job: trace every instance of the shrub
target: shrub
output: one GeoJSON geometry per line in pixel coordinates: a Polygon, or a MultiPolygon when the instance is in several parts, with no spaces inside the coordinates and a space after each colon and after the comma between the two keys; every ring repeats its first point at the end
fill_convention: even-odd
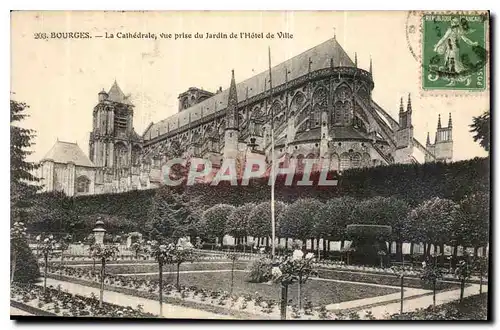
{"type": "MultiPolygon", "coordinates": [[[[37,260],[32,251],[26,242],[21,242],[18,247],[16,262],[16,267],[14,277],[14,282],[19,283],[33,283],[37,281],[40,276],[40,272],[37,260]]],[[[13,260],[13,255],[11,249],[11,260],[13,260]]]]}
{"type": "Polygon", "coordinates": [[[248,267],[249,274],[248,275],[248,282],[259,283],[266,282],[272,279],[271,268],[272,270],[272,260],[266,257],[265,257],[252,261],[248,267]]]}

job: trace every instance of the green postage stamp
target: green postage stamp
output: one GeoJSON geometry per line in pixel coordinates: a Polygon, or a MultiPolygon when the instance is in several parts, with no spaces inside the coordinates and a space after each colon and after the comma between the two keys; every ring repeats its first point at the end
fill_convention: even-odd
{"type": "Polygon", "coordinates": [[[423,13],[422,18],[422,90],[460,90],[481,91],[485,90],[487,85],[488,33],[489,14],[485,13],[467,13],[433,14],[423,13]]]}

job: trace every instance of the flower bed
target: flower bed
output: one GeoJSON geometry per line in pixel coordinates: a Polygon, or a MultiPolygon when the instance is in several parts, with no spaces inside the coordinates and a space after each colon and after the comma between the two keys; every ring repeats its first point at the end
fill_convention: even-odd
{"type": "Polygon", "coordinates": [[[488,312],[488,297],[486,292],[482,294],[464,298],[463,302],[456,301],[436,306],[430,306],[424,309],[420,309],[416,311],[401,314],[394,314],[388,319],[395,320],[443,320],[447,321],[456,320],[487,320],[488,312]]]}
{"type": "MultiPolygon", "coordinates": [[[[230,315],[244,319],[279,319],[279,296],[274,299],[267,299],[259,294],[230,295],[228,291],[218,290],[213,291],[193,286],[182,286],[178,292],[173,284],[165,284],[163,288],[164,302],[208,311],[220,314],[230,315]]],[[[157,300],[159,293],[158,281],[108,274],[105,278],[105,288],[108,290],[150,299],[157,300]]],[[[288,312],[289,318],[302,319],[342,319],[355,318],[354,314],[350,316],[340,313],[334,314],[325,310],[324,306],[314,307],[312,302],[305,299],[303,309],[299,311],[296,307],[288,306],[288,312]]],[[[50,277],[94,287],[99,287],[99,276],[90,271],[73,267],[62,267],[62,276],[59,275],[59,269],[53,269],[50,277]]]]}
{"type": "MultiPolygon", "coordinates": [[[[106,265],[106,272],[113,274],[133,274],[154,273],[158,273],[158,263],[149,262],[147,263],[115,264],[114,262],[106,265]]],[[[194,263],[187,262],[180,265],[180,271],[201,270],[215,270],[231,268],[231,263],[228,261],[222,264],[218,263],[192,262],[194,263]]],[[[175,264],[168,264],[163,266],[163,272],[176,272],[177,268],[175,264]]],[[[246,263],[242,262],[235,262],[235,269],[242,270],[246,268],[246,263]]],[[[80,268],[88,270],[93,268],[93,264],[77,265],[80,268]]],[[[100,270],[100,264],[96,264],[96,270],[100,270]]]]}
{"type": "Polygon", "coordinates": [[[95,296],[86,297],[79,295],[75,295],[56,289],[52,287],[48,287],[45,293],[43,287],[32,285],[11,285],[11,300],[18,303],[18,307],[27,306],[36,315],[52,316],[79,317],[113,317],[136,318],[150,318],[156,316],[152,314],[143,312],[141,305],[136,309],[103,302],[102,307],[99,307],[99,301],[95,296]]]}
{"type": "MultiPolygon", "coordinates": [[[[320,269],[327,269],[347,271],[362,273],[375,274],[383,274],[390,275],[399,276],[399,270],[395,268],[384,268],[367,266],[351,265],[347,265],[343,262],[339,261],[324,261],[313,264],[320,269]]],[[[405,277],[408,278],[412,277],[419,278],[421,273],[421,269],[410,266],[406,266],[408,267],[404,267],[405,273],[405,277]]],[[[459,281],[457,277],[454,273],[450,273],[449,269],[445,268],[442,268],[443,276],[443,280],[450,281],[459,281]]],[[[468,281],[472,283],[479,283],[479,278],[476,276],[474,276],[468,281]]],[[[487,282],[487,278],[488,277],[484,276],[482,281],[487,282]]]]}
{"type": "MultiPolygon", "coordinates": [[[[362,273],[360,272],[346,271],[335,269],[319,269],[318,272],[321,278],[327,278],[348,281],[369,283],[394,286],[399,287],[400,285],[400,276],[396,274],[362,273]]],[[[424,282],[418,277],[404,277],[404,286],[412,288],[427,289],[424,282]]],[[[455,289],[459,287],[459,283],[452,283],[439,281],[438,290],[455,289]]]]}

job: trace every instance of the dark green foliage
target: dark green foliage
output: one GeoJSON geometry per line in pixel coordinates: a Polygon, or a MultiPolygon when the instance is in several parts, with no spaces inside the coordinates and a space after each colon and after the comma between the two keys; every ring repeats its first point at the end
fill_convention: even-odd
{"type": "Polygon", "coordinates": [[[354,207],[360,202],[352,197],[347,196],[345,197],[335,198],[326,202],[320,215],[320,220],[313,229],[314,237],[320,237],[332,240],[338,240],[346,238],[345,230],[347,225],[360,220],[358,219],[353,219],[352,216],[354,207]]]}
{"type": "MultiPolygon", "coordinates": [[[[399,164],[369,168],[352,169],[343,172],[337,186],[284,186],[284,179],[279,177],[276,181],[276,199],[287,203],[291,203],[300,198],[314,198],[325,202],[336,197],[349,196],[359,198],[367,198],[376,196],[387,197],[394,197],[406,201],[412,208],[425,200],[434,197],[446,198],[457,202],[461,200],[467,195],[479,191],[489,192],[489,158],[475,158],[468,160],[450,163],[439,162],[420,164],[399,164]]],[[[271,188],[267,178],[251,179],[249,186],[232,186],[228,184],[222,184],[215,186],[208,184],[201,184],[185,187],[187,194],[191,196],[199,196],[204,204],[213,205],[220,203],[225,203],[237,206],[249,202],[257,203],[269,200],[271,188]]]]}
{"type": "Polygon", "coordinates": [[[460,243],[471,246],[482,246],[486,245],[488,241],[490,217],[490,197],[488,193],[483,192],[479,192],[467,196],[461,201],[460,206],[461,211],[464,218],[459,228],[453,228],[457,233],[457,241],[460,243]]]}
{"type": "Polygon", "coordinates": [[[392,230],[391,226],[379,225],[352,224],[347,226],[346,235],[353,241],[352,246],[354,249],[352,260],[355,263],[377,265],[379,264],[380,253],[387,255],[388,253],[386,244],[386,240],[391,236],[392,230]]]}
{"type": "Polygon", "coordinates": [[[490,118],[490,112],[489,110],[485,112],[480,116],[473,118],[473,122],[470,126],[471,128],[470,132],[475,133],[473,137],[475,142],[479,141],[479,144],[488,152],[490,148],[490,127],[491,123],[490,118]]]}
{"type": "Polygon", "coordinates": [[[226,232],[231,235],[235,237],[241,237],[248,236],[250,231],[251,223],[249,218],[251,213],[255,206],[256,205],[252,203],[248,203],[234,209],[234,210],[229,217],[226,226],[226,232]]]}
{"type": "MultiPolygon", "coordinates": [[[[14,275],[14,282],[19,283],[33,283],[37,281],[40,277],[40,273],[38,265],[37,260],[32,251],[29,247],[26,241],[21,241],[18,245],[16,251],[16,267],[14,275]]],[[[11,261],[13,258],[13,250],[11,247],[11,261]]],[[[12,268],[12,262],[11,265],[12,268]]]]}
{"type": "Polygon", "coordinates": [[[149,237],[153,239],[160,240],[166,237],[171,238],[176,242],[179,238],[187,236],[195,237],[198,232],[198,224],[200,220],[196,205],[193,201],[189,201],[185,195],[179,194],[168,187],[164,187],[157,190],[148,213],[145,229],[149,237]]]}
{"type": "Polygon", "coordinates": [[[357,224],[353,224],[347,226],[346,234],[352,239],[363,238],[387,239],[392,233],[392,229],[390,226],[382,225],[375,225],[357,224]]]}
{"type": "Polygon", "coordinates": [[[231,214],[234,212],[235,208],[234,206],[225,204],[219,204],[207,209],[202,215],[204,231],[208,237],[214,238],[218,238],[221,245],[222,243],[222,239],[226,232],[226,225],[231,214]]]}
{"type": "MultiPolygon", "coordinates": [[[[336,187],[302,186],[286,187],[278,180],[276,187],[276,200],[290,202],[312,198],[325,203],[324,211],[312,234],[316,237],[321,232],[330,239],[342,239],[347,224],[366,223],[373,219],[383,219],[385,224],[393,226],[394,239],[402,229],[401,236],[412,235],[410,239],[416,242],[421,238],[414,236],[422,233],[419,222],[406,221],[408,226],[401,229],[402,215],[407,207],[415,207],[422,202],[435,197],[451,200],[458,203],[467,197],[469,201],[461,205],[462,210],[476,210],[489,201],[489,159],[475,159],[452,163],[435,163],[404,165],[395,165],[345,171],[336,187]],[[361,203],[359,199],[366,199],[375,196],[381,196],[361,203]],[[359,220],[360,210],[367,213],[359,220]],[[470,197],[479,193],[480,198],[470,197]]],[[[179,208],[176,214],[183,225],[183,231],[188,227],[188,232],[202,234],[202,222],[198,220],[205,209],[219,203],[229,203],[236,206],[249,202],[262,203],[254,209],[250,235],[262,237],[270,236],[270,207],[269,203],[270,187],[265,180],[252,180],[250,186],[240,186],[220,185],[215,187],[199,183],[190,187],[170,187],[151,190],[142,190],[116,194],[107,194],[88,196],[68,197],[55,193],[45,193],[35,196],[30,218],[34,223],[27,222],[29,232],[38,231],[50,231],[73,232],[76,242],[90,233],[98,216],[110,216],[110,234],[134,231],[145,232],[147,221],[154,212],[160,213],[168,209],[172,199],[179,208]],[[116,221],[123,225],[115,226],[116,221]]],[[[277,203],[276,221],[278,225],[280,221],[280,205],[286,204],[277,203]]],[[[172,229],[167,220],[166,227],[161,230],[167,233],[172,229]]],[[[461,234],[457,239],[475,236],[461,234]]],[[[482,240],[485,235],[474,238],[475,241],[482,240]]],[[[485,220],[486,216],[481,215],[476,218],[485,220]]],[[[471,228],[482,228],[481,226],[471,225],[471,228]]],[[[176,236],[184,234],[171,232],[176,236]]],[[[463,226],[461,233],[467,232],[463,226]]],[[[275,232],[279,233],[279,225],[275,232]]]]}
{"type": "Polygon", "coordinates": [[[456,233],[453,229],[462,222],[463,218],[458,204],[448,199],[443,199],[436,197],[420,204],[410,212],[405,228],[407,239],[414,242],[439,243],[448,243],[456,237],[456,233]]]}
{"type": "MultiPolygon", "coordinates": [[[[251,236],[256,237],[269,237],[272,235],[271,220],[271,205],[270,201],[259,203],[250,214],[249,218],[251,224],[249,232],[251,236]]],[[[275,211],[276,233],[279,233],[280,222],[286,210],[287,206],[285,203],[276,200],[275,205],[275,211]]]]}
{"type": "Polygon", "coordinates": [[[324,211],[325,205],[321,202],[314,199],[308,198],[306,199],[299,199],[287,207],[281,218],[279,236],[284,237],[298,238],[304,240],[305,240],[314,236],[313,230],[316,224],[325,218],[324,211]]]}
{"type": "Polygon", "coordinates": [[[33,175],[33,171],[39,166],[25,159],[33,152],[28,149],[33,145],[33,139],[35,136],[35,131],[17,126],[15,123],[20,122],[28,116],[25,112],[29,106],[24,103],[10,100],[10,178],[11,222],[20,221],[27,223],[29,220],[31,212],[31,199],[35,193],[39,190],[38,186],[31,184],[40,181],[33,175]]]}

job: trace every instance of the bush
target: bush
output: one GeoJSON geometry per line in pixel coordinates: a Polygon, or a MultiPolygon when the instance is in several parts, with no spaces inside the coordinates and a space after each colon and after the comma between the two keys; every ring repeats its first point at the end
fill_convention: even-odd
{"type": "Polygon", "coordinates": [[[270,281],[272,277],[271,271],[272,267],[272,260],[266,257],[265,257],[252,261],[248,267],[249,274],[248,278],[248,282],[259,283],[270,281]]]}
{"type": "MultiPolygon", "coordinates": [[[[40,277],[40,273],[38,263],[36,258],[26,242],[22,242],[17,252],[16,263],[16,267],[14,277],[14,282],[19,283],[33,283],[37,281],[40,277]]],[[[11,255],[10,253],[11,261],[11,273],[12,271],[12,267],[13,253],[11,248],[11,255]]]]}

